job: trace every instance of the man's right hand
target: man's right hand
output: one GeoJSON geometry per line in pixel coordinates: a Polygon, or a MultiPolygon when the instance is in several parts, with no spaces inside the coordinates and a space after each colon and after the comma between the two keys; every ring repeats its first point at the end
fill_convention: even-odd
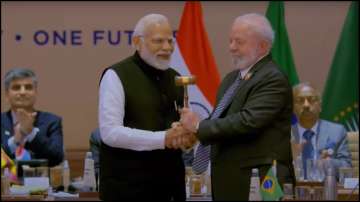
{"type": "Polygon", "coordinates": [[[172,128],[171,128],[166,131],[165,144],[165,145],[167,148],[178,149],[180,148],[184,150],[188,148],[193,146],[196,142],[197,141],[196,136],[184,128],[183,128],[179,122],[176,122],[172,124],[172,128]]]}
{"type": "Polygon", "coordinates": [[[23,109],[19,108],[15,113],[16,113],[16,117],[19,123],[20,127],[20,131],[24,134],[30,134],[33,129],[33,125],[35,120],[36,112],[28,112],[23,109]]]}
{"type": "Polygon", "coordinates": [[[192,111],[188,108],[182,108],[180,111],[181,115],[180,122],[182,126],[193,133],[197,133],[198,128],[197,128],[199,124],[200,120],[200,118],[198,114],[192,111]]]}
{"type": "Polygon", "coordinates": [[[20,126],[21,128],[20,123],[17,123],[14,128],[14,142],[17,144],[22,144],[24,141],[26,136],[22,134],[24,133],[21,132],[20,126]]]}

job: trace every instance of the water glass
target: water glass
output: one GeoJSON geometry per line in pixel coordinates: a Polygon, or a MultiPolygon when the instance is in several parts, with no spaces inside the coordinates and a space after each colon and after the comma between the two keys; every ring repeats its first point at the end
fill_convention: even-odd
{"type": "Polygon", "coordinates": [[[211,191],[211,185],[212,187],[211,182],[211,176],[209,175],[205,175],[204,183],[205,185],[203,186],[206,186],[206,194],[207,196],[211,196],[212,192],[211,191]]]}
{"type": "Polygon", "coordinates": [[[325,169],[324,160],[322,159],[318,159],[320,160],[316,160],[316,181],[321,182],[323,182],[325,178],[325,169]]]}
{"type": "Polygon", "coordinates": [[[60,166],[57,166],[50,168],[50,183],[53,188],[56,188],[62,185],[62,167],[60,166]]]}
{"type": "Polygon", "coordinates": [[[295,189],[295,194],[296,200],[309,200],[311,199],[310,194],[311,187],[309,186],[296,186],[295,189]]]}
{"type": "Polygon", "coordinates": [[[35,168],[27,166],[28,165],[22,165],[23,172],[23,176],[24,178],[29,177],[36,177],[36,173],[35,168]]]}
{"type": "Polygon", "coordinates": [[[39,166],[41,167],[36,167],[35,169],[36,173],[36,177],[49,177],[49,167],[45,166],[39,166]]]}
{"type": "Polygon", "coordinates": [[[353,176],[354,171],[353,168],[344,167],[340,167],[342,168],[339,168],[339,182],[342,186],[343,184],[344,186],[345,178],[352,178],[353,176]]]}
{"type": "Polygon", "coordinates": [[[188,183],[190,176],[193,175],[192,167],[191,166],[187,166],[186,168],[185,166],[185,183],[188,183]]]}
{"type": "Polygon", "coordinates": [[[315,186],[312,188],[313,192],[312,190],[311,200],[318,201],[324,200],[323,199],[323,193],[324,195],[323,190],[324,188],[321,186],[315,186]]]}
{"type": "Polygon", "coordinates": [[[295,158],[293,165],[294,163],[295,176],[297,181],[303,181],[304,179],[304,172],[302,160],[301,156],[297,156],[296,159],[295,158]]]}
{"type": "Polygon", "coordinates": [[[306,166],[307,172],[307,179],[310,181],[322,182],[323,181],[325,177],[324,166],[323,161],[321,160],[308,159],[307,162],[306,166]]]}
{"type": "Polygon", "coordinates": [[[309,181],[315,181],[316,175],[317,173],[315,164],[315,160],[313,159],[307,159],[306,163],[306,167],[307,179],[309,181]]]}
{"type": "Polygon", "coordinates": [[[191,178],[189,180],[190,188],[190,194],[193,195],[201,195],[202,193],[202,187],[203,183],[202,180],[203,182],[201,175],[193,175],[189,177],[191,178]]]}
{"type": "Polygon", "coordinates": [[[284,183],[283,186],[283,192],[284,194],[283,199],[290,200],[294,199],[293,184],[291,183],[284,183]]]}

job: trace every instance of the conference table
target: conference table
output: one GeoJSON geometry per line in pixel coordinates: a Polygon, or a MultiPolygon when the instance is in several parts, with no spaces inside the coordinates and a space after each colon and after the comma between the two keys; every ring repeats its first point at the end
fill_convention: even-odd
{"type": "MultiPolygon", "coordinates": [[[[100,201],[99,197],[97,192],[93,192],[91,193],[80,193],[78,198],[72,198],[64,197],[66,198],[56,197],[44,196],[40,195],[26,196],[20,196],[2,195],[1,197],[1,201],[100,201]]],[[[358,191],[354,192],[354,193],[350,198],[348,197],[351,190],[339,189],[338,192],[338,201],[358,201],[359,197],[358,196],[358,191]]],[[[196,197],[191,197],[187,198],[187,201],[212,201],[211,197],[205,196],[199,197],[201,196],[194,196],[196,197]]],[[[287,199],[283,201],[296,201],[299,199],[287,199]]],[[[298,201],[302,201],[304,200],[300,200],[298,201]]],[[[313,200],[308,200],[311,201],[313,200]]]]}
{"type": "Polygon", "coordinates": [[[2,195],[1,197],[1,201],[100,201],[98,192],[79,192],[79,197],[57,197],[42,195],[31,195],[25,196],[7,195],[2,195]]]}
{"type": "MultiPolygon", "coordinates": [[[[338,182],[337,187],[337,200],[340,201],[358,201],[359,196],[358,198],[359,187],[358,187],[355,189],[346,189],[341,185],[338,182]]],[[[323,183],[321,182],[311,182],[301,181],[297,181],[296,184],[297,187],[307,187],[311,189],[312,188],[318,188],[323,189],[323,183]]],[[[303,200],[309,200],[313,201],[314,200],[316,201],[317,199],[300,199],[303,200]]],[[[301,200],[299,199],[293,199],[296,200],[301,200]]],[[[320,200],[324,200],[326,199],[322,199],[320,200]]]]}
{"type": "MultiPolygon", "coordinates": [[[[57,197],[41,195],[22,196],[6,195],[1,195],[1,201],[100,201],[98,192],[79,192],[78,197],[57,197]]],[[[338,191],[337,200],[340,201],[358,201],[359,199],[358,195],[359,189],[357,189],[352,193],[352,189],[345,189],[341,186],[338,186],[337,193],[338,191]]],[[[200,196],[189,196],[185,201],[212,201],[212,198],[209,196],[204,196],[198,195],[200,196]]],[[[297,182],[297,186],[320,187],[322,186],[322,183],[312,182],[297,182]]],[[[303,201],[303,199],[284,199],[284,201],[303,201]]],[[[312,199],[308,201],[314,201],[312,199]]]]}
{"type": "MultiPolygon", "coordinates": [[[[74,197],[71,198],[67,197],[57,197],[38,195],[26,196],[22,196],[2,195],[1,197],[1,201],[100,201],[99,197],[98,192],[90,192],[86,193],[80,193],[78,198],[74,197]]],[[[191,196],[186,199],[186,201],[212,201],[211,197],[205,196],[191,196]]]]}

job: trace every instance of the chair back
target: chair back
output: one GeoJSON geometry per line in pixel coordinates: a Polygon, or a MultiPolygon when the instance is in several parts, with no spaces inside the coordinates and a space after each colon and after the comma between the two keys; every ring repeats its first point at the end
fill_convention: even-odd
{"type": "Polygon", "coordinates": [[[359,132],[357,131],[355,132],[349,132],[348,131],[347,136],[349,147],[349,149],[351,153],[352,163],[354,169],[354,173],[357,178],[359,175],[359,132]]]}

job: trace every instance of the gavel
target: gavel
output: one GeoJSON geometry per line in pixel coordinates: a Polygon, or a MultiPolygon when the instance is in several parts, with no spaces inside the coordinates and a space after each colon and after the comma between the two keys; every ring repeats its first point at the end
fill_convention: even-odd
{"type": "Polygon", "coordinates": [[[190,85],[195,84],[196,80],[196,77],[194,76],[175,76],[175,85],[178,86],[184,86],[184,107],[188,108],[189,107],[189,103],[188,99],[189,99],[187,86],[190,85]]]}

